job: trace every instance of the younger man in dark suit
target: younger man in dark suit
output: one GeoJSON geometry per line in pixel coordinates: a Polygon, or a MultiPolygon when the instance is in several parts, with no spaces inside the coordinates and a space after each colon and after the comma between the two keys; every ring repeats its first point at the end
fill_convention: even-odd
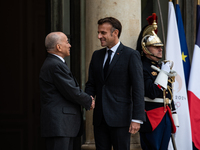
{"type": "Polygon", "coordinates": [[[79,86],[68,67],[63,58],[70,55],[70,49],[71,45],[69,44],[67,36],[61,32],[52,32],[46,36],[45,43],[48,55],[41,69],[39,79],[40,83],[41,105],[41,136],[46,138],[46,144],[47,150],[73,150],[73,138],[81,134],[82,119],[81,106],[85,107],[88,110],[94,108],[94,100],[80,89],[79,86]]]}
{"type": "Polygon", "coordinates": [[[137,51],[123,45],[119,40],[120,35],[121,31],[121,23],[116,19],[112,17],[107,17],[98,21],[98,38],[101,42],[101,46],[106,48],[98,50],[94,52],[90,63],[89,72],[89,76],[85,91],[90,95],[96,96],[96,105],[94,111],[93,117],[94,133],[96,148],[98,150],[111,150],[112,145],[115,150],[130,150],[130,133],[135,134],[140,128],[140,123],[145,122],[144,103],[144,94],[142,66],[140,55],[137,51]]]}

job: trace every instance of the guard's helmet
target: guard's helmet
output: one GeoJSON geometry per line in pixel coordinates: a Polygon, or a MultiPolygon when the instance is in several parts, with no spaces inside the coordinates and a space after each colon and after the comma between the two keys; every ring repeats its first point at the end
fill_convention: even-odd
{"type": "Polygon", "coordinates": [[[163,46],[163,44],[160,39],[157,35],[157,17],[155,13],[153,13],[151,17],[150,15],[147,19],[147,20],[149,24],[150,25],[145,26],[140,33],[139,38],[138,36],[137,47],[136,49],[141,53],[141,56],[143,56],[143,51],[146,51],[147,53],[148,54],[154,56],[147,48],[149,46],[163,46]]]}

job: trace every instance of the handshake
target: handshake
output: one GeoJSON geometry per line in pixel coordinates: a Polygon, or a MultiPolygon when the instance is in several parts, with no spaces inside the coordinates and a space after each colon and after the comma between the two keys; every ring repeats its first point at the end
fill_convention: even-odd
{"type": "Polygon", "coordinates": [[[93,97],[91,95],[92,100],[92,104],[91,105],[90,110],[93,110],[95,107],[95,101],[93,97]]]}

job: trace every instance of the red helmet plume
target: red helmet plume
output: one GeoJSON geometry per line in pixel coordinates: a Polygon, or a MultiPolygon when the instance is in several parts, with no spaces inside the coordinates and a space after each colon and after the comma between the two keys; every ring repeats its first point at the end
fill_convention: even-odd
{"type": "MultiPolygon", "coordinates": [[[[148,21],[149,25],[152,25],[154,21],[155,20],[157,24],[157,18],[156,13],[152,13],[152,16],[149,16],[146,20],[148,21]]],[[[155,31],[156,35],[158,31],[157,32],[157,28],[155,31]]]]}

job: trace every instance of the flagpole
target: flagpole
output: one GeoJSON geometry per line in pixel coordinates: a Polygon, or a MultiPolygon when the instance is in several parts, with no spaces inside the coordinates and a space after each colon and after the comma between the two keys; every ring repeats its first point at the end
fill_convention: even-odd
{"type": "Polygon", "coordinates": [[[197,5],[200,5],[200,0],[197,0],[197,5]]]}
{"type": "Polygon", "coordinates": [[[159,9],[160,16],[162,29],[163,40],[164,46],[164,50],[165,48],[165,37],[164,26],[162,16],[161,8],[159,0],[157,0],[158,5],[159,9]]]}
{"type": "Polygon", "coordinates": [[[176,0],[176,4],[179,4],[178,1],[179,0],[176,0]]]}

